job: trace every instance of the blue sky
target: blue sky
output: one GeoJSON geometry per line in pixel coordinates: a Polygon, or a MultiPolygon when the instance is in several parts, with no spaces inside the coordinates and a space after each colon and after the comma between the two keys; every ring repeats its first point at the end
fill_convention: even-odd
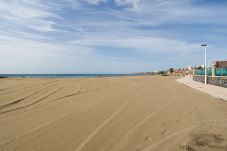
{"type": "Polygon", "coordinates": [[[208,43],[208,57],[212,60],[227,60],[227,0],[47,0],[0,0],[0,73],[127,73],[145,71],[152,71],[166,69],[172,67],[178,68],[190,65],[198,65],[203,64],[204,50],[200,46],[201,43],[208,43]]]}

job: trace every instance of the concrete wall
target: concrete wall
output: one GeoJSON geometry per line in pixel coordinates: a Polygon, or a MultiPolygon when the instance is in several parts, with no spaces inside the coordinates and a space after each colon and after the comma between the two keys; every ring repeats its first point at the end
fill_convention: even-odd
{"type": "MultiPolygon", "coordinates": [[[[227,76],[217,76],[213,77],[209,76],[207,79],[207,83],[213,85],[219,86],[227,88],[227,76]]],[[[203,82],[204,84],[204,80],[205,82],[204,76],[200,76],[197,75],[193,76],[193,80],[200,82],[203,82]]]]}

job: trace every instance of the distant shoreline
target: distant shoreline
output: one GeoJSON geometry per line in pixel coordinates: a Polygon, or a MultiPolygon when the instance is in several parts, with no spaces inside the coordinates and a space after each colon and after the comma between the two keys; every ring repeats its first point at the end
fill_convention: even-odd
{"type": "Polygon", "coordinates": [[[141,76],[144,74],[0,74],[0,78],[86,78],[103,77],[115,77],[132,76],[141,76]]]}

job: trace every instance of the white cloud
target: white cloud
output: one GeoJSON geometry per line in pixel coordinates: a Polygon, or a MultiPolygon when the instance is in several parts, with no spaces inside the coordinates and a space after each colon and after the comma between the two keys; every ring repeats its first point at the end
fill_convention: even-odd
{"type": "Polygon", "coordinates": [[[52,31],[56,31],[53,27],[54,22],[46,18],[55,17],[55,18],[59,17],[55,14],[51,13],[51,11],[49,11],[50,8],[37,2],[25,0],[14,1],[10,0],[3,0],[1,1],[0,2],[0,18],[10,23],[15,25],[19,25],[25,28],[26,27],[35,30],[45,32],[52,31]]]}
{"type": "Polygon", "coordinates": [[[109,0],[86,0],[88,3],[96,5],[102,2],[105,2],[109,0]]]}
{"type": "Polygon", "coordinates": [[[140,6],[139,2],[141,1],[139,0],[115,0],[116,4],[119,6],[129,6],[133,8],[134,9],[138,9],[140,6]]]}
{"type": "Polygon", "coordinates": [[[1,50],[0,61],[0,74],[7,73],[114,73],[119,72],[123,73],[132,72],[138,69],[142,70],[140,67],[142,63],[137,63],[133,60],[125,58],[111,57],[102,56],[95,53],[96,50],[91,47],[86,46],[78,45],[74,43],[48,43],[16,38],[10,36],[0,35],[0,46],[1,50]]]}
{"type": "Polygon", "coordinates": [[[126,48],[132,51],[137,51],[138,53],[147,54],[161,53],[159,54],[168,53],[188,54],[192,53],[197,50],[200,44],[198,43],[189,43],[185,41],[175,39],[171,38],[157,37],[130,37],[124,38],[119,36],[113,37],[114,36],[110,36],[107,38],[98,38],[100,37],[104,37],[100,35],[101,36],[90,37],[84,38],[86,39],[81,39],[73,41],[70,43],[87,47],[100,46],[113,46],[122,48],[126,48]]]}

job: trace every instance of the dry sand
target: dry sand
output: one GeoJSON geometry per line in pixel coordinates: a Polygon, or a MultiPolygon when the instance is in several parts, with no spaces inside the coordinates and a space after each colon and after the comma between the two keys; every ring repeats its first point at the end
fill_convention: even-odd
{"type": "Polygon", "coordinates": [[[0,151],[10,151],[14,150],[21,151],[119,151],[137,151],[141,150],[148,151],[176,151],[180,150],[195,151],[227,151],[227,105],[225,101],[217,99],[181,84],[177,83],[174,77],[145,76],[143,77],[128,77],[65,79],[0,79],[0,151]]]}

